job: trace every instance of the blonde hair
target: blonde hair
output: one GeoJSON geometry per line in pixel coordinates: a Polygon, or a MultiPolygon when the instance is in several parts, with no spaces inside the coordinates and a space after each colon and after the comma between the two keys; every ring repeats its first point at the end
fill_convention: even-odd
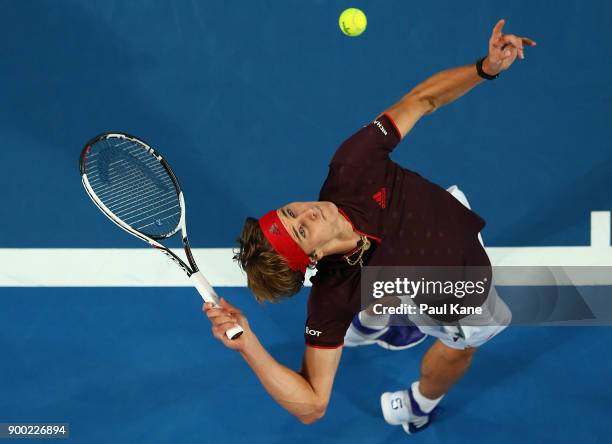
{"type": "Polygon", "coordinates": [[[268,301],[275,303],[298,292],[303,286],[305,275],[299,271],[292,270],[284,260],[272,247],[262,232],[257,219],[249,217],[245,221],[241,234],[238,240],[239,246],[235,251],[234,260],[238,262],[247,275],[248,285],[258,302],[268,301]]]}

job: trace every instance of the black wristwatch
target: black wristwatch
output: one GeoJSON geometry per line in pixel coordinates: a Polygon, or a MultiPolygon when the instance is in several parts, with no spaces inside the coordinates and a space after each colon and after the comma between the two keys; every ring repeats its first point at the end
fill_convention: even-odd
{"type": "Polygon", "coordinates": [[[494,80],[498,78],[500,74],[492,75],[488,74],[484,72],[482,66],[483,62],[486,58],[486,56],[477,60],[476,65],[477,72],[480,77],[487,80],[494,80]]]}

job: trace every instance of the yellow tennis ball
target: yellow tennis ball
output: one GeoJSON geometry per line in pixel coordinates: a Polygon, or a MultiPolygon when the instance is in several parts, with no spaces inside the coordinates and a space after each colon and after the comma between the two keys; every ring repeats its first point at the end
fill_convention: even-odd
{"type": "Polygon", "coordinates": [[[339,26],[341,30],[345,35],[353,37],[361,35],[365,30],[367,26],[367,20],[366,16],[362,10],[355,8],[348,8],[341,13],[339,19],[339,26]]]}

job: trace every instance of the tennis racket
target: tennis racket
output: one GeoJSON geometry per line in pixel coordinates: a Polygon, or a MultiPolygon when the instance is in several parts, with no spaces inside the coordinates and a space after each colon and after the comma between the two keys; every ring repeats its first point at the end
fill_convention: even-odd
{"type": "MultiPolygon", "coordinates": [[[[80,171],[83,184],[89,196],[100,210],[112,221],[121,228],[147,243],[170,258],[186,273],[204,300],[218,306],[219,297],[205,277],[199,270],[191,252],[186,229],[184,196],[177,179],[170,167],[160,154],[144,142],[131,135],[119,133],[105,133],[92,138],[85,146],[80,155],[80,171]],[[188,264],[159,242],[172,236],[180,231],[184,249],[188,264]]],[[[237,325],[226,331],[227,338],[236,339],[243,333],[243,329],[237,325]]]]}

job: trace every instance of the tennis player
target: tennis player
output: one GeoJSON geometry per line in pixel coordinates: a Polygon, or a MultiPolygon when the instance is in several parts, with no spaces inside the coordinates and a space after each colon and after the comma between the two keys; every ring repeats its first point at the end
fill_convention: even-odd
{"type": "Polygon", "coordinates": [[[381,397],[382,416],[390,425],[402,425],[407,434],[428,426],[432,413],[443,397],[467,371],[476,350],[506,327],[510,321],[510,312],[491,287],[485,306],[485,316],[493,320],[488,325],[463,327],[459,324],[391,325],[390,317],[362,310],[360,294],[361,266],[368,265],[444,266],[476,265],[490,267],[490,262],[478,236],[485,221],[470,209],[463,193],[456,187],[445,190],[390,160],[389,154],[420,118],[459,98],[486,79],[493,80],[519,58],[524,60],[524,46],[535,46],[531,39],[503,33],[504,19],[495,25],[490,38],[488,55],[475,64],[443,71],[425,80],[383,113],[344,142],[332,157],[328,176],[320,191],[319,201],[289,203],[271,211],[259,219],[247,218],[239,240],[240,248],[236,256],[248,277],[248,284],[258,301],[276,302],[299,291],[303,285],[307,267],[317,267],[309,297],[305,331],[306,347],[301,370],[296,372],[277,362],[264,348],[240,311],[223,299],[219,310],[204,304],[204,310],[211,322],[214,336],[229,348],[239,351],[271,396],[306,425],[323,417],[330,399],[334,379],[344,346],[377,344],[393,350],[409,349],[430,334],[437,338],[422,360],[420,379],[402,390],[383,393],[381,397]],[[228,340],[224,333],[236,323],[242,326],[244,333],[238,340],[228,340]]]}

